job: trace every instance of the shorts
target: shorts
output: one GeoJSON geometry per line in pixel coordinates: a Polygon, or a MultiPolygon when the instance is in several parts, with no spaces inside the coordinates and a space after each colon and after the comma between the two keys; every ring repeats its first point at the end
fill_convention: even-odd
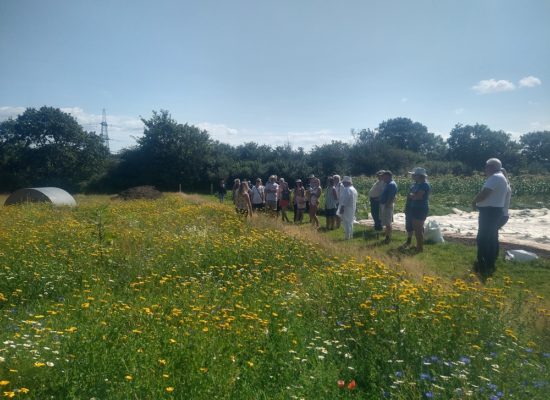
{"type": "Polygon", "coordinates": [[[277,201],[275,200],[268,200],[266,203],[268,209],[275,210],[279,209],[278,208],[277,205],[277,201]]]}
{"type": "Polygon", "coordinates": [[[255,210],[259,210],[263,209],[265,205],[263,204],[265,203],[253,203],[252,205],[252,209],[255,210]]]}
{"type": "Polygon", "coordinates": [[[393,203],[390,205],[380,204],[380,217],[381,225],[386,226],[391,226],[391,225],[393,221],[394,205],[393,203]]]}
{"type": "Polygon", "coordinates": [[[280,208],[282,209],[288,207],[289,203],[289,200],[280,200],[279,203],[280,208]]]}
{"type": "Polygon", "coordinates": [[[334,208],[330,209],[325,209],[325,216],[327,217],[331,217],[336,216],[336,214],[337,208],[334,208]]]}
{"type": "Polygon", "coordinates": [[[411,232],[414,230],[413,225],[413,220],[424,221],[426,220],[428,213],[428,211],[424,209],[410,209],[412,210],[407,210],[405,213],[405,227],[407,232],[411,232]]]}

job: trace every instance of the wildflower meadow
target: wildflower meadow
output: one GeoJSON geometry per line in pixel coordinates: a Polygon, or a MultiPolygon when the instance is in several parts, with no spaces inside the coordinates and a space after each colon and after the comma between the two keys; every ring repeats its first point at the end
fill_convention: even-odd
{"type": "Polygon", "coordinates": [[[77,208],[55,208],[41,203],[0,208],[0,397],[28,399],[378,399],[550,399],[550,347],[528,328],[537,320],[550,317],[550,312],[528,297],[518,297],[511,279],[501,288],[487,287],[472,279],[450,281],[428,275],[415,280],[398,268],[370,258],[357,259],[345,254],[336,254],[313,242],[298,239],[268,225],[252,224],[238,217],[228,205],[192,201],[176,194],[153,201],[109,201],[106,197],[80,198],[77,208]]]}

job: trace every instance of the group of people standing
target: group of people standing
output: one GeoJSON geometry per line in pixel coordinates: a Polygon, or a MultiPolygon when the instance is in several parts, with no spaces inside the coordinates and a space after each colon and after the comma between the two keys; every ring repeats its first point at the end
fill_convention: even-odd
{"type": "MultiPolygon", "coordinates": [[[[232,190],[232,199],[238,213],[250,216],[255,212],[260,211],[264,211],[272,215],[277,216],[281,215],[282,220],[286,222],[290,222],[287,212],[290,206],[293,206],[295,223],[302,223],[305,212],[309,212],[310,223],[318,228],[320,224],[317,214],[322,192],[321,184],[319,178],[312,175],[309,179],[309,186],[305,188],[301,179],[296,179],[294,188],[290,189],[288,182],[283,178],[279,178],[275,175],[271,175],[264,186],[261,178],[256,179],[255,185],[250,186],[248,179],[235,179],[232,190]]],[[[220,202],[223,202],[227,192],[224,181],[221,180],[217,192],[220,202]]]]}
{"type": "MultiPolygon", "coordinates": [[[[261,178],[256,179],[255,185],[250,186],[247,180],[235,179],[232,191],[232,199],[239,214],[250,215],[259,210],[264,210],[275,216],[281,216],[283,221],[290,222],[287,214],[288,208],[292,205],[294,212],[294,223],[302,223],[304,214],[309,213],[310,224],[318,228],[320,224],[317,215],[321,197],[324,193],[326,224],[326,230],[334,230],[343,226],[345,240],[352,239],[358,195],[350,176],[344,176],[342,180],[339,175],[328,176],[325,190],[322,190],[320,179],[311,174],[309,184],[305,188],[301,179],[296,179],[294,188],[290,189],[288,182],[271,174],[267,183],[263,185],[261,178]]],[[[492,158],[486,162],[485,171],[487,179],[483,187],[473,200],[473,208],[479,210],[479,216],[477,242],[477,260],[474,270],[483,277],[489,276],[494,272],[499,250],[498,231],[508,220],[508,212],[511,196],[511,188],[500,160],[492,158]]],[[[425,168],[417,167],[409,172],[413,181],[409,188],[405,205],[405,226],[407,234],[406,242],[400,247],[406,248],[412,245],[413,235],[416,241],[415,252],[422,252],[424,248],[424,224],[429,212],[429,199],[432,189],[428,182],[425,168]]],[[[377,180],[368,193],[371,213],[376,231],[384,231],[383,243],[387,244],[391,242],[393,217],[398,187],[390,170],[381,170],[376,173],[377,180]]],[[[222,203],[227,192],[223,179],[217,193],[222,203]]]]}
{"type": "MultiPolygon", "coordinates": [[[[320,180],[312,174],[309,178],[309,185],[305,188],[301,179],[296,179],[294,188],[290,189],[288,182],[272,174],[264,186],[260,177],[256,179],[255,185],[249,186],[248,180],[235,179],[232,191],[232,199],[238,213],[249,215],[259,210],[264,210],[273,215],[280,215],[283,221],[289,222],[287,211],[291,204],[294,210],[294,223],[302,223],[305,212],[308,212],[311,225],[317,228],[321,225],[317,216],[321,196],[324,195],[325,203],[326,229],[331,230],[343,227],[345,240],[352,239],[358,196],[351,177],[334,175],[328,177],[326,188],[322,190],[320,180]]],[[[385,229],[385,244],[391,241],[394,206],[398,188],[391,171],[381,170],[376,173],[378,179],[369,192],[371,213],[374,221],[375,230],[380,231],[385,229]]],[[[406,206],[407,221],[407,230],[410,234],[406,245],[410,245],[413,231],[417,241],[417,250],[423,251],[423,225],[428,213],[428,199],[431,188],[426,181],[427,174],[424,168],[415,168],[411,173],[415,181],[411,187],[406,206]]],[[[222,180],[217,194],[222,202],[227,191],[222,180]]]]}
{"type": "MultiPolygon", "coordinates": [[[[409,189],[406,200],[405,212],[407,240],[402,247],[407,247],[411,245],[413,233],[416,239],[416,252],[423,252],[424,236],[424,223],[428,215],[429,209],[429,196],[431,191],[431,187],[427,181],[427,174],[425,169],[421,167],[417,167],[408,173],[412,176],[413,182],[409,189]]],[[[369,197],[371,212],[374,222],[374,230],[379,231],[384,230],[385,236],[384,243],[390,243],[392,234],[392,224],[395,205],[395,201],[398,191],[397,185],[393,178],[392,172],[388,170],[382,170],[377,172],[378,181],[372,187],[369,192],[369,197]]]]}

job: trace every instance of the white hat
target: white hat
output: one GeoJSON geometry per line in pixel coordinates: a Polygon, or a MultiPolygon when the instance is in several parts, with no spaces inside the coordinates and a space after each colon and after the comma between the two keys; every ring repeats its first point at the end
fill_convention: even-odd
{"type": "Polygon", "coordinates": [[[345,183],[350,183],[351,185],[352,181],[352,178],[349,176],[344,176],[342,182],[345,183]]]}
{"type": "Polygon", "coordinates": [[[414,171],[410,171],[409,174],[416,175],[424,176],[427,177],[427,174],[425,168],[419,167],[417,167],[412,170],[414,171]]]}
{"type": "Polygon", "coordinates": [[[486,161],[486,166],[490,166],[488,165],[495,167],[495,169],[499,170],[502,169],[502,165],[501,161],[497,158],[491,158],[486,161]]]}

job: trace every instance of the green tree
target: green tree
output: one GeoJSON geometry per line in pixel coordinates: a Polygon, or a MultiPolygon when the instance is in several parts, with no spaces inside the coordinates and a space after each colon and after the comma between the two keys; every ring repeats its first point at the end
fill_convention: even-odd
{"type": "Polygon", "coordinates": [[[403,150],[407,150],[413,152],[432,157],[443,157],[445,152],[445,143],[441,137],[429,132],[427,127],[418,122],[414,122],[407,118],[400,117],[387,120],[379,124],[375,139],[391,147],[403,150]]]}
{"type": "Polygon", "coordinates": [[[520,143],[522,147],[521,154],[525,157],[525,161],[531,165],[533,164],[537,164],[536,166],[550,172],[550,131],[537,131],[525,134],[520,137],[520,143]]]}
{"type": "Polygon", "coordinates": [[[103,172],[109,155],[107,147],[101,138],[93,132],[86,132],[78,123],[75,118],[57,108],[43,106],[39,109],[29,108],[15,119],[9,119],[0,124],[0,184],[4,190],[12,190],[16,188],[28,186],[58,186],[70,191],[76,191],[81,190],[86,182],[93,176],[103,172]]]}
{"type": "Polygon", "coordinates": [[[448,154],[450,159],[460,161],[472,171],[482,169],[486,160],[492,157],[498,157],[506,168],[513,170],[519,168],[519,145],[511,140],[510,135],[502,131],[494,131],[490,129],[485,125],[464,125],[458,124],[453,128],[447,141],[448,147],[448,154]]]}
{"type": "Polygon", "coordinates": [[[309,164],[315,174],[322,178],[336,173],[339,174],[346,174],[350,173],[349,166],[349,159],[350,148],[349,144],[339,141],[333,141],[329,144],[326,144],[314,147],[309,154],[308,158],[309,164]]]}
{"type": "Polygon", "coordinates": [[[138,144],[135,148],[124,151],[121,155],[121,162],[112,173],[110,177],[118,189],[139,185],[152,185],[165,190],[177,190],[180,183],[184,190],[206,189],[209,185],[209,177],[212,173],[211,167],[214,163],[215,145],[207,132],[191,125],[179,123],[173,119],[168,111],[163,110],[159,112],[153,111],[152,117],[148,119],[141,118],[145,126],[143,136],[137,140],[138,144]]]}
{"type": "Polygon", "coordinates": [[[355,141],[350,151],[349,160],[352,175],[359,175],[364,174],[371,175],[381,169],[388,169],[395,173],[403,173],[408,170],[413,166],[422,164],[427,160],[425,156],[417,152],[399,147],[396,143],[393,143],[389,140],[380,137],[377,130],[364,129],[354,133],[355,141]]]}

